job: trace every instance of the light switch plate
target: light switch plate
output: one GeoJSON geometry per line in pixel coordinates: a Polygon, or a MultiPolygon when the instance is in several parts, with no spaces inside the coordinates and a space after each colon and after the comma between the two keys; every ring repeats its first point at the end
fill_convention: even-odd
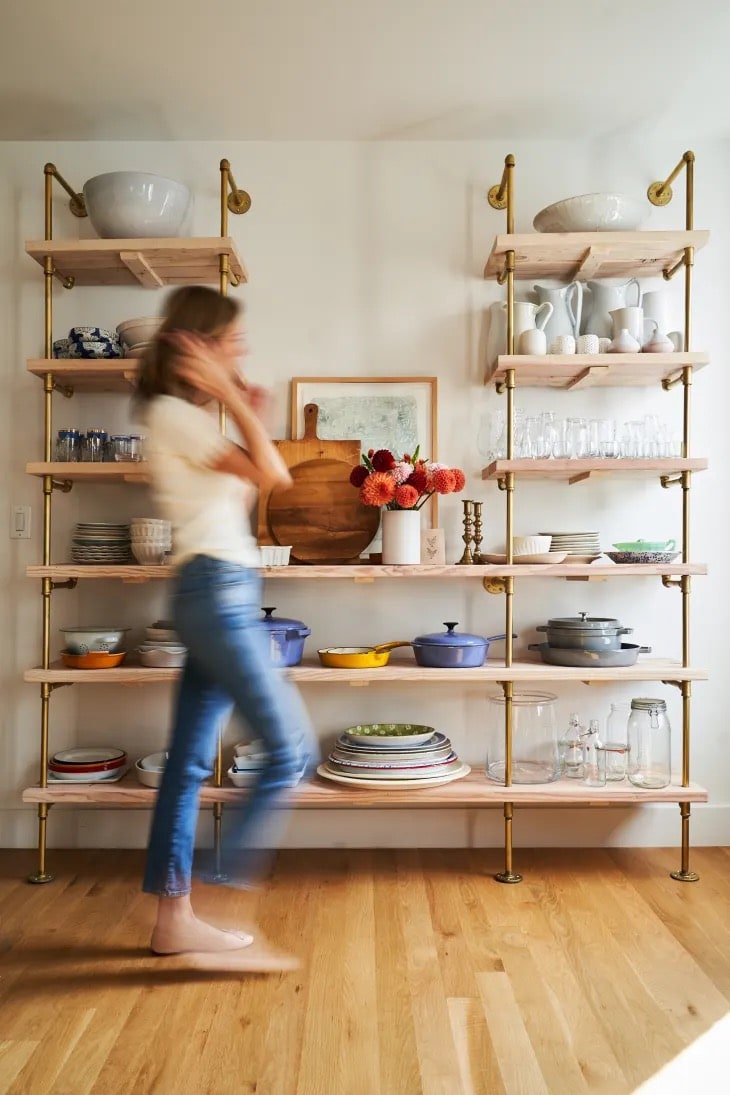
{"type": "Polygon", "coordinates": [[[30,539],[31,535],[31,506],[13,505],[11,509],[9,534],[11,539],[30,539]]]}

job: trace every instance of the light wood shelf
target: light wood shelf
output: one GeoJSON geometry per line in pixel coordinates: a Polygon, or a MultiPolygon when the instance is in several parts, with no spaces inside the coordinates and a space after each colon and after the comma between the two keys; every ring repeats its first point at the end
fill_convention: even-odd
{"type": "Polygon", "coordinates": [[[657,277],[677,263],[683,256],[685,246],[692,246],[698,251],[709,241],[709,231],[656,231],[565,233],[528,233],[497,236],[484,271],[484,278],[493,278],[503,271],[507,252],[515,251],[515,278],[519,280],[537,277],[550,277],[570,280],[577,279],[623,277],[657,277]]]}
{"type": "Polygon", "coordinates": [[[697,472],[706,470],[709,462],[703,458],[673,458],[637,459],[622,458],[618,459],[597,458],[579,459],[520,459],[495,461],[482,470],[482,480],[498,479],[512,471],[516,478],[525,479],[566,481],[572,484],[593,478],[654,477],[677,475],[684,471],[697,472]]]}
{"type": "Polygon", "coordinates": [[[709,364],[709,354],[697,352],[656,354],[644,353],[629,354],[561,355],[500,355],[494,367],[486,374],[485,383],[503,381],[508,369],[514,369],[517,387],[554,388],[568,390],[601,387],[646,387],[677,377],[685,366],[692,366],[696,371],[709,364]]]}
{"type": "Polygon", "coordinates": [[[33,462],[26,465],[26,473],[38,477],[50,476],[55,479],[79,482],[111,483],[118,482],[143,483],[148,482],[146,463],[142,462],[47,462],[33,462]]]}
{"type": "MultiPolygon", "coordinates": [[[[559,578],[571,580],[692,575],[697,576],[707,575],[707,565],[702,563],[658,565],[636,564],[619,565],[599,562],[594,564],[508,565],[434,565],[414,566],[350,565],[265,567],[259,571],[265,579],[322,580],[345,580],[366,584],[382,579],[428,579],[471,580],[505,576],[559,578]]],[[[140,582],[152,579],[168,579],[174,577],[175,569],[172,565],[151,566],[129,565],[123,566],[101,565],[52,564],[48,566],[34,565],[26,566],[26,576],[33,578],[111,580],[127,582],[140,582]]]]}
{"type": "MultiPolygon", "coordinates": [[[[318,661],[308,659],[286,671],[291,679],[301,684],[337,683],[358,686],[372,683],[387,684],[436,684],[467,685],[509,680],[523,682],[539,681],[600,683],[607,682],[664,681],[699,681],[707,679],[707,670],[694,667],[683,667],[676,661],[643,656],[634,666],[616,668],[594,669],[549,666],[537,661],[517,660],[508,670],[501,660],[489,660],[484,667],[469,669],[431,669],[418,666],[411,660],[392,657],[388,665],[375,669],[334,669],[321,666],[318,661]]],[[[177,680],[182,672],[177,669],[158,669],[139,666],[130,661],[117,668],[94,670],[71,669],[56,661],[47,669],[35,667],[24,672],[24,680],[31,683],[78,684],[151,684],[177,680]]]]}
{"type": "MultiPolygon", "coordinates": [[[[707,790],[695,783],[683,788],[676,783],[662,789],[646,790],[635,787],[627,781],[609,784],[601,788],[590,788],[574,781],[563,780],[543,785],[515,785],[507,788],[486,779],[484,769],[475,769],[466,777],[448,784],[412,790],[391,788],[358,788],[335,784],[316,777],[312,782],[301,785],[283,805],[314,809],[341,808],[481,808],[498,807],[507,801],[524,806],[631,806],[660,802],[707,802],[707,790]]],[[[157,792],[138,783],[134,774],[130,773],[118,783],[56,785],[43,789],[38,786],[26,788],[22,795],[23,802],[95,806],[148,808],[154,805],[157,792]]],[[[222,788],[207,785],[201,790],[200,802],[202,806],[218,802],[234,804],[245,801],[249,790],[235,788],[227,782],[222,788]]]]}
{"type": "Polygon", "coordinates": [[[47,255],[52,257],[56,273],[62,278],[73,277],[78,286],[140,286],[151,288],[173,285],[200,284],[218,284],[220,255],[228,255],[232,280],[247,281],[247,274],[234,241],[229,237],[199,237],[195,238],[101,239],[34,241],[26,242],[25,251],[42,266],[47,255]]]}
{"type": "Polygon", "coordinates": [[[102,393],[121,392],[128,393],[132,391],[139,364],[138,360],[133,358],[113,359],[39,359],[28,359],[26,365],[29,372],[42,379],[50,372],[57,384],[81,393],[102,393]]]}

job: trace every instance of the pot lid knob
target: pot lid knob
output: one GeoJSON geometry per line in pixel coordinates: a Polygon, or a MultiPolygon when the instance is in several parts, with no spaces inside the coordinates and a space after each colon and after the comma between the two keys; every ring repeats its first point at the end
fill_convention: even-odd
{"type": "Polygon", "coordinates": [[[262,605],[262,610],[265,614],[266,619],[270,619],[274,611],[276,611],[276,606],[272,607],[263,607],[262,605]]]}
{"type": "Polygon", "coordinates": [[[448,622],[444,621],[443,624],[448,630],[448,634],[453,634],[454,629],[458,626],[458,621],[448,622]]]}
{"type": "Polygon", "coordinates": [[[579,615],[581,620],[584,621],[588,618],[588,613],[586,612],[580,612],[579,615]]]}

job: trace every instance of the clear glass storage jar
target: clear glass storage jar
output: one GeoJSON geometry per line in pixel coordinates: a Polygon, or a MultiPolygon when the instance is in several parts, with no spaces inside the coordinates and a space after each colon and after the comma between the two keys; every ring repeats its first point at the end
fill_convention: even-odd
{"type": "Polygon", "coordinates": [[[59,430],[58,432],[55,450],[55,457],[58,462],[76,462],[80,460],[81,456],[81,448],[80,433],[78,429],[72,428],[59,430]]]}
{"type": "Polygon", "coordinates": [[[666,711],[666,703],[663,699],[637,698],[631,701],[631,711],[628,723],[628,742],[629,746],[628,777],[631,783],[639,787],[654,789],[668,786],[671,780],[671,727],[666,711]]]}
{"type": "Polygon", "coordinates": [[[101,428],[89,428],[83,440],[82,455],[83,462],[101,462],[105,461],[108,438],[107,432],[101,428]]]}
{"type": "MultiPolygon", "coordinates": [[[[545,692],[524,692],[513,695],[512,707],[512,784],[542,784],[558,780],[560,773],[557,724],[555,707],[557,695],[545,692]]],[[[488,713],[486,775],[490,780],[505,784],[505,696],[501,693],[488,694],[488,713]]]]}

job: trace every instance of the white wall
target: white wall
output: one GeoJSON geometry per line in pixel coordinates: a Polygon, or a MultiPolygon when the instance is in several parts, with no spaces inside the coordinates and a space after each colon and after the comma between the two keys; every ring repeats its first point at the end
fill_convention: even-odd
{"type": "MultiPolygon", "coordinates": [[[[23,472],[25,462],[41,456],[42,398],[40,383],[25,373],[24,360],[41,353],[43,309],[41,270],[23,254],[23,241],[43,236],[43,162],[52,159],[76,186],[98,172],[131,167],[181,177],[197,189],[193,234],[216,234],[219,157],[229,156],[237,179],[253,196],[252,211],[230,225],[251,273],[246,289],[253,375],[273,388],[277,404],[277,436],[286,436],[288,383],[292,375],[436,375],[439,380],[439,456],[466,469],[469,495],[485,501],[485,549],[502,550],[504,499],[494,485],[480,482],[476,437],[481,415],[500,406],[498,395],[481,385],[484,307],[501,292],[480,277],[493,235],[504,230],[504,219],[485,204],[485,190],[498,179],[505,152],[516,153],[517,230],[528,230],[535,210],[568,194],[611,188],[643,193],[648,183],[673,167],[681,147],[533,144],[509,146],[473,143],[0,144],[5,199],[0,207],[0,314],[4,336],[0,437],[6,501],[33,504],[34,539],[11,542],[0,528],[0,568],[6,617],[1,635],[0,845],[27,846],[35,840],[35,812],[20,803],[20,789],[35,777],[40,705],[36,687],[22,683],[22,671],[39,660],[40,586],[23,577],[26,564],[40,560],[41,491],[23,472]]],[[[710,563],[711,576],[693,584],[693,661],[710,669],[710,682],[694,686],[693,777],[709,787],[711,803],[693,810],[692,838],[698,843],[725,843],[729,832],[730,780],[725,742],[725,651],[728,593],[725,561],[728,380],[721,351],[727,313],[724,258],[728,237],[726,144],[697,147],[696,225],[713,229],[711,246],[697,256],[694,345],[716,353],[712,366],[697,376],[694,390],[695,454],[710,456],[713,470],[696,478],[693,493],[693,557],[710,563]]],[[[436,629],[448,618],[484,635],[502,631],[503,603],[466,580],[440,585],[276,582],[266,594],[282,614],[303,619],[313,628],[308,650],[324,644],[380,641],[436,629]]],[[[649,483],[620,483],[518,486],[517,531],[551,527],[596,527],[605,547],[617,539],[680,536],[680,494],[649,483]]],[[[466,761],[484,762],[485,690],[454,686],[372,687],[307,686],[304,695],[325,745],[351,721],[380,718],[430,722],[449,733],[466,761]]],[[[587,610],[619,617],[661,656],[680,653],[680,596],[657,581],[626,579],[597,584],[520,581],[515,612],[520,648],[536,638],[533,627],[547,617],[587,610]]],[[[90,686],[59,690],[52,698],[52,747],[81,742],[117,742],[138,755],[164,745],[170,713],[167,686],[120,688],[90,686]]],[[[291,844],[500,844],[501,813],[415,811],[293,814],[286,839],[291,844]]],[[[518,844],[675,844],[680,836],[678,808],[653,806],[629,811],[519,811],[514,838],[518,844]]],[[[164,583],[132,586],[91,582],[54,595],[53,647],[58,650],[57,627],[67,622],[111,620],[139,629],[164,613],[164,583]]],[[[650,408],[678,421],[682,395],[633,389],[579,393],[525,392],[520,406],[634,418],[650,408]]],[[[142,290],[60,289],[55,292],[55,338],[77,323],[109,324],[158,309],[159,298],[142,290]]],[[[53,809],[49,841],[59,845],[137,845],[145,840],[149,814],[53,809]]],[[[67,558],[68,533],[73,520],[131,516],[145,507],[133,488],[80,488],[54,499],[54,560],[67,558]]],[[[69,402],[54,396],[54,429],[67,424],[124,426],[127,408],[121,397],[78,397],[69,402]]],[[[571,711],[603,718],[612,699],[638,694],[634,688],[559,688],[561,719],[571,711]]],[[[450,562],[461,555],[461,503],[456,497],[440,505],[450,562]]],[[[683,227],[682,185],[666,210],[652,210],[651,227],[683,227]]],[[[55,235],[91,234],[88,223],[75,221],[57,198],[55,235]]],[[[680,708],[675,690],[643,685],[666,696],[679,748],[680,708]]]]}

